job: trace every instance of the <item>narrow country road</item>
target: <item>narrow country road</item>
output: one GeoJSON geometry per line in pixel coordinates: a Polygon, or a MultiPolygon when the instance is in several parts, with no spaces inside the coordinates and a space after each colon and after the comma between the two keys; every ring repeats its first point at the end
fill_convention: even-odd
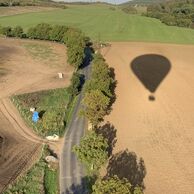
{"type": "MultiPolygon", "coordinates": [[[[86,126],[86,119],[83,117],[79,117],[79,112],[81,108],[81,103],[83,96],[83,89],[78,97],[78,100],[73,112],[72,120],[71,120],[68,128],[65,135],[63,147],[61,155],[60,164],[60,194],[82,194],[86,193],[86,190],[84,186],[85,185],[83,180],[84,176],[84,173],[83,166],[81,166],[75,155],[72,151],[72,147],[75,145],[80,143],[80,138],[84,135],[84,131],[86,126]]],[[[82,70],[82,74],[84,74],[86,81],[89,77],[90,71],[90,57],[86,57],[89,58],[85,60],[84,68],[82,70]]]]}

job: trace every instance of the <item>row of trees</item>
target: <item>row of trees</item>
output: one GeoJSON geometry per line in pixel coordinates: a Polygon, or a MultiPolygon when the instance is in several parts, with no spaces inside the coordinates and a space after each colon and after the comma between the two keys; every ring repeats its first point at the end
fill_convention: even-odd
{"type": "Polygon", "coordinates": [[[189,27],[193,28],[194,26],[194,1],[192,0],[179,0],[175,1],[171,1],[163,3],[157,4],[152,4],[147,7],[147,12],[145,15],[149,17],[153,17],[159,19],[164,23],[168,25],[174,26],[185,27],[189,27]]]}
{"type": "Polygon", "coordinates": [[[104,164],[108,161],[109,156],[109,143],[108,139],[98,132],[100,128],[99,124],[103,119],[104,116],[109,113],[111,105],[115,96],[114,91],[115,83],[114,74],[111,68],[107,64],[101,54],[95,54],[93,58],[91,75],[91,79],[87,80],[84,86],[84,98],[82,102],[84,108],[82,109],[81,114],[89,120],[92,125],[92,130],[87,133],[81,140],[80,144],[73,147],[73,151],[77,156],[78,158],[85,166],[94,183],[90,189],[90,193],[95,194],[115,194],[119,193],[128,194],[142,194],[141,188],[136,185],[132,186],[128,180],[124,178],[120,180],[116,175],[104,178],[99,175],[99,171],[104,164]]]}
{"type": "Polygon", "coordinates": [[[85,46],[88,40],[80,30],[74,28],[70,28],[65,26],[59,25],[51,25],[46,23],[42,23],[28,29],[26,33],[24,31],[22,27],[21,26],[17,26],[13,28],[9,26],[3,27],[1,27],[0,32],[4,35],[8,37],[26,38],[33,39],[45,40],[54,41],[66,44],[67,48],[67,50],[68,62],[72,65],[77,69],[79,68],[79,67],[82,63],[85,56],[84,52],[85,46]]]}
{"type": "Polygon", "coordinates": [[[99,175],[99,171],[102,166],[107,162],[108,158],[108,140],[101,135],[96,133],[96,131],[91,131],[81,139],[80,145],[77,145],[73,147],[73,152],[75,152],[78,158],[86,167],[91,177],[90,179],[94,181],[94,183],[90,189],[89,187],[90,193],[95,194],[121,194],[119,193],[126,194],[143,194],[142,189],[142,188],[137,185],[131,185],[131,184],[128,179],[124,178],[120,178],[119,179],[117,175],[112,176],[100,177],[99,175]]]}
{"type": "Polygon", "coordinates": [[[110,111],[110,107],[113,99],[114,99],[114,90],[115,82],[114,77],[112,71],[108,66],[101,54],[95,54],[94,57],[92,64],[91,79],[87,80],[84,86],[84,94],[85,92],[84,98],[82,104],[84,105],[84,109],[80,113],[85,116],[90,122],[92,124],[93,128],[97,127],[100,122],[102,121],[104,116],[110,111]]]}
{"type": "Polygon", "coordinates": [[[49,0],[0,0],[0,7],[15,6],[45,6],[54,7],[67,8],[65,4],[66,3],[60,2],[56,2],[49,0]]]}

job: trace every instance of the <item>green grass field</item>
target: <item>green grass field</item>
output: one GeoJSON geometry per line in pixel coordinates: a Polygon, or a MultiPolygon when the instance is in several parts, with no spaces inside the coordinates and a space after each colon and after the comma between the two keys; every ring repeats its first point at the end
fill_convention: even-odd
{"type": "MultiPolygon", "coordinates": [[[[34,129],[36,133],[44,137],[50,135],[56,134],[59,135],[63,135],[65,128],[65,126],[60,123],[58,127],[54,129],[55,128],[48,130],[43,126],[44,115],[48,112],[53,112],[53,118],[55,111],[62,114],[57,118],[67,121],[71,110],[66,110],[66,108],[65,108],[69,101],[69,95],[66,88],[61,88],[57,89],[45,91],[42,91],[14,96],[12,98],[13,103],[15,104],[21,114],[28,125],[34,129]],[[32,113],[29,111],[30,107],[36,107],[37,111],[38,111],[42,118],[39,119],[39,122],[35,123],[32,120],[32,113]],[[64,114],[66,112],[66,116],[64,119],[64,114]]],[[[48,126],[49,128],[49,123],[48,126]]]]}
{"type": "Polygon", "coordinates": [[[61,9],[57,10],[32,13],[28,13],[12,16],[8,16],[0,17],[0,24],[4,26],[10,25],[11,26],[21,25],[26,29],[38,23],[45,22],[52,24],[61,24],[76,27],[81,29],[85,34],[89,36],[95,40],[108,41],[140,41],[163,42],[187,44],[194,44],[194,30],[190,29],[175,27],[170,27],[163,24],[158,20],[151,18],[143,17],[139,15],[129,15],[124,13],[120,10],[112,11],[108,6],[92,5],[86,5],[84,6],[71,6],[67,9],[61,9]]]}

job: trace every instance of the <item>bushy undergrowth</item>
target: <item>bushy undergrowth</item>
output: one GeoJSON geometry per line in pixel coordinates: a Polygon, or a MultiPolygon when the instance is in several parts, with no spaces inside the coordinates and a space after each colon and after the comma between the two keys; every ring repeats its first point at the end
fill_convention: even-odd
{"type": "Polygon", "coordinates": [[[14,96],[12,98],[13,103],[15,104],[19,111],[22,116],[29,126],[31,126],[39,135],[44,136],[55,134],[62,136],[64,133],[65,128],[68,123],[69,119],[70,121],[71,114],[75,100],[71,99],[69,93],[68,93],[66,88],[60,88],[62,89],[57,89],[51,90],[32,93],[25,94],[14,96]],[[32,114],[30,111],[30,107],[35,107],[39,114],[40,119],[36,124],[32,120],[32,114]]]}

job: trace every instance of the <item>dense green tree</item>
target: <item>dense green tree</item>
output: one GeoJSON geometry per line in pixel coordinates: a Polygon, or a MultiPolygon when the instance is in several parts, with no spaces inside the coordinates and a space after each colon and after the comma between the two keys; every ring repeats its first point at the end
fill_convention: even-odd
{"type": "Polygon", "coordinates": [[[143,194],[142,188],[138,187],[135,187],[133,193],[134,194],[143,194]]]}
{"type": "Polygon", "coordinates": [[[83,62],[85,56],[84,52],[84,48],[78,43],[76,44],[75,44],[71,46],[67,47],[67,54],[68,60],[67,60],[69,64],[73,66],[77,69],[80,67],[83,62]]]}
{"type": "Polygon", "coordinates": [[[104,78],[110,77],[110,70],[108,66],[105,62],[101,61],[97,62],[93,61],[92,66],[91,77],[94,79],[99,79],[99,80],[104,77],[106,77],[104,78]]]}
{"type": "Polygon", "coordinates": [[[177,18],[176,21],[177,26],[182,27],[190,27],[192,23],[193,22],[189,19],[183,18],[177,18]]]}
{"type": "Polygon", "coordinates": [[[64,42],[67,46],[68,47],[74,47],[75,45],[79,45],[79,46],[84,48],[85,46],[85,37],[81,31],[77,29],[73,28],[69,28],[65,34],[64,37],[63,42],[64,40],[64,42]]]}
{"type": "Polygon", "coordinates": [[[159,19],[164,23],[168,25],[170,25],[182,27],[192,27],[193,25],[193,21],[192,17],[194,13],[194,5],[192,1],[193,0],[178,0],[174,1],[168,1],[163,3],[157,4],[153,4],[148,6],[147,11],[147,16],[152,17],[159,19]]]}
{"type": "Polygon", "coordinates": [[[132,194],[131,189],[131,185],[126,178],[121,180],[116,176],[113,177],[109,178],[104,180],[102,179],[97,180],[95,184],[94,184],[92,188],[93,190],[92,194],[132,194]]]}
{"type": "Polygon", "coordinates": [[[92,64],[91,79],[87,81],[84,87],[86,93],[92,90],[99,90],[103,92],[106,96],[112,97],[111,88],[114,81],[110,74],[110,70],[108,66],[101,55],[97,54],[99,55],[95,55],[92,64]]]}
{"type": "Polygon", "coordinates": [[[68,88],[68,91],[71,96],[75,96],[79,93],[79,89],[81,85],[81,76],[78,72],[74,72],[71,79],[71,84],[68,88]]]}
{"type": "Polygon", "coordinates": [[[94,185],[93,184],[92,190],[93,190],[92,194],[143,194],[142,189],[139,187],[135,187],[133,190],[132,186],[127,179],[123,178],[124,179],[119,179],[115,174],[115,176],[107,178],[108,179],[98,179],[94,185]]]}
{"type": "Polygon", "coordinates": [[[109,97],[112,97],[112,95],[110,87],[112,83],[112,78],[108,77],[107,78],[99,79],[91,79],[86,82],[84,86],[84,89],[85,93],[89,92],[93,90],[98,90],[102,92],[104,92],[102,93],[109,97]]]}
{"type": "Polygon", "coordinates": [[[172,26],[176,25],[176,18],[175,17],[171,15],[165,14],[161,19],[162,22],[168,25],[172,26]]]}
{"type": "Polygon", "coordinates": [[[74,151],[80,161],[87,167],[88,171],[92,173],[96,173],[107,160],[108,159],[108,155],[107,151],[108,145],[107,140],[102,137],[101,135],[98,135],[94,132],[92,131],[88,133],[81,139],[80,145],[77,145],[73,147],[73,153],[74,151]]]}
{"type": "Polygon", "coordinates": [[[82,103],[84,106],[85,107],[81,110],[81,114],[87,118],[92,124],[94,126],[96,126],[101,120],[102,122],[103,117],[107,114],[109,103],[110,105],[110,98],[104,95],[101,91],[97,90],[92,90],[89,92],[85,93],[84,99],[83,99],[82,103]]]}
{"type": "Polygon", "coordinates": [[[75,67],[75,68],[79,68],[81,64],[82,64],[85,57],[85,55],[84,50],[86,45],[85,38],[81,31],[73,28],[69,28],[71,29],[68,29],[64,36],[64,42],[67,46],[67,51],[68,63],[69,63],[75,67]]]}

